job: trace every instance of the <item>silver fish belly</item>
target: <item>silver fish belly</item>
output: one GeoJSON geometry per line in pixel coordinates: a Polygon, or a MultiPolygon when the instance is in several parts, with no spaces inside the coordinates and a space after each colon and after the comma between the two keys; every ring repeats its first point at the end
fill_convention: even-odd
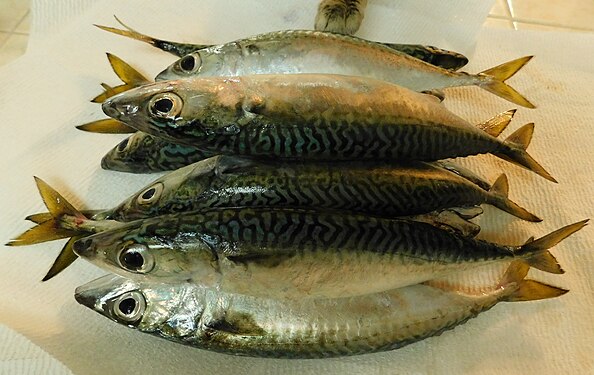
{"type": "Polygon", "coordinates": [[[420,222],[384,219],[338,212],[323,212],[307,210],[256,208],[236,208],[232,209],[212,209],[164,216],[127,223],[120,228],[92,235],[74,243],[73,249],[80,256],[100,267],[123,276],[142,279],[147,278],[172,283],[189,280],[231,292],[270,298],[289,299],[346,297],[382,291],[423,282],[434,278],[491,263],[499,263],[519,259],[545,272],[564,273],[547,249],[583,227],[587,221],[575,223],[522,246],[506,246],[457,235],[420,222]]]}
{"type": "Polygon", "coordinates": [[[534,107],[529,101],[503,81],[510,77],[529,61],[530,57],[518,59],[475,75],[443,69],[383,45],[369,42],[350,36],[313,31],[294,30],[278,32],[275,39],[266,34],[206,48],[192,53],[180,59],[157,76],[155,80],[167,80],[185,78],[195,76],[239,76],[257,74],[287,74],[308,73],[337,74],[369,77],[397,84],[419,92],[458,86],[477,85],[505,99],[526,107],[534,107]]]}
{"type": "Polygon", "coordinates": [[[375,294],[341,299],[288,302],[226,293],[186,283],[170,285],[143,281],[137,282],[109,275],[77,288],[75,294],[77,301],[116,322],[149,334],[199,348],[237,355],[285,358],[319,358],[361,354],[395,349],[443,332],[467,321],[501,301],[526,301],[556,297],[568,291],[530,280],[524,280],[527,270],[518,270],[513,263],[503,277],[490,283],[477,294],[469,294],[466,287],[440,284],[440,287],[417,285],[375,294]]]}

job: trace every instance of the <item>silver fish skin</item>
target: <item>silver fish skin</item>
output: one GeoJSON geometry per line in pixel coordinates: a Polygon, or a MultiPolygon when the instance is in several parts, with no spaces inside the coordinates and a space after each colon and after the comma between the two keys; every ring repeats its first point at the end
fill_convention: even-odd
{"type": "Polygon", "coordinates": [[[226,154],[273,158],[321,160],[418,160],[429,161],[488,152],[532,170],[549,180],[555,181],[525,150],[531,139],[533,124],[524,126],[505,141],[501,141],[481,130],[449,111],[432,96],[415,92],[399,86],[369,78],[332,75],[300,74],[296,75],[257,75],[231,78],[217,77],[160,82],[134,89],[108,99],[102,107],[105,114],[141,131],[178,143],[226,154]]]}
{"type": "Polygon", "coordinates": [[[74,243],[73,248],[76,254],[97,266],[125,277],[175,283],[188,280],[229,292],[278,299],[335,298],[367,294],[415,284],[487,264],[497,264],[518,259],[546,272],[564,273],[547,249],[583,227],[586,222],[575,223],[522,246],[506,246],[454,234],[421,222],[384,219],[341,212],[322,212],[310,210],[258,208],[229,208],[161,216],[127,223],[120,228],[92,235],[74,243]]]}
{"type": "Polygon", "coordinates": [[[353,355],[392,350],[441,333],[463,323],[503,301],[526,301],[557,297],[568,291],[523,278],[526,272],[521,265],[513,263],[502,278],[491,281],[474,294],[468,291],[479,289],[465,286],[455,279],[448,283],[438,282],[437,286],[415,285],[380,293],[348,298],[290,302],[226,293],[188,283],[164,284],[145,281],[134,281],[116,276],[108,275],[77,288],[74,297],[81,304],[118,323],[149,334],[186,345],[233,355],[285,358],[320,358],[353,355]]]}
{"type": "Polygon", "coordinates": [[[532,58],[527,57],[509,62],[475,75],[444,69],[383,45],[366,41],[355,37],[316,31],[291,30],[277,32],[274,39],[269,33],[199,50],[185,56],[157,75],[156,80],[169,80],[200,76],[241,76],[257,74],[292,74],[305,73],[336,74],[368,77],[397,84],[418,92],[443,89],[449,87],[476,85],[489,91],[505,99],[526,107],[533,108],[533,104],[503,81],[510,77],[532,58]]]}
{"type": "Polygon", "coordinates": [[[116,146],[111,150],[102,158],[101,165],[103,169],[131,173],[145,174],[146,173],[155,173],[177,169],[208,158],[216,155],[216,153],[201,150],[194,147],[176,144],[163,139],[158,138],[142,132],[136,132],[116,146]]]}
{"type": "MultiPolygon", "coordinates": [[[[376,42],[359,39],[363,42],[372,44],[377,43],[437,66],[439,66],[445,69],[457,70],[468,63],[468,59],[463,55],[459,53],[435,47],[415,44],[400,44],[384,42],[376,42]]],[[[125,30],[99,25],[94,25],[103,30],[147,43],[157,48],[181,58],[196,51],[217,46],[215,45],[193,44],[170,41],[154,38],[140,33],[123,24],[120,20],[116,20],[125,28],[125,30]]],[[[257,37],[260,41],[268,38],[272,41],[276,40],[287,32],[281,32],[264,33],[257,37]]],[[[320,32],[321,37],[325,34],[320,32]]]]}
{"type": "Polygon", "coordinates": [[[215,207],[267,206],[274,207],[308,207],[350,211],[391,218],[403,216],[418,215],[455,207],[468,207],[486,203],[494,205],[518,217],[531,221],[541,220],[508,199],[506,178],[503,174],[491,191],[486,191],[471,181],[436,165],[420,162],[393,164],[377,162],[324,162],[315,164],[298,162],[273,162],[220,155],[191,165],[165,175],[145,187],[112,209],[95,215],[92,219],[109,219],[126,222],[138,219],[179,212],[186,212],[215,207]]]}

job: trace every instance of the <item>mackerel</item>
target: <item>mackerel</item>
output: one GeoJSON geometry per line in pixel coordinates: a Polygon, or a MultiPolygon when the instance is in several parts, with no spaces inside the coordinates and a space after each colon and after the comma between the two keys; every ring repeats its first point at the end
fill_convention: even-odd
{"type": "Polygon", "coordinates": [[[458,235],[421,222],[380,218],[341,212],[326,212],[313,210],[258,208],[216,208],[139,220],[76,241],[73,246],[75,253],[99,267],[126,277],[173,283],[189,280],[229,292],[270,298],[289,299],[345,297],[373,293],[410,285],[484,265],[504,262],[517,259],[545,272],[564,273],[556,260],[547,250],[585,225],[587,220],[564,227],[544,237],[521,246],[507,246],[458,235]]]}
{"type": "Polygon", "coordinates": [[[525,279],[527,268],[519,263],[513,263],[503,277],[493,281],[478,294],[469,294],[465,287],[416,285],[381,293],[341,299],[288,302],[227,293],[187,283],[170,285],[145,281],[134,281],[111,275],[100,278],[76,289],[75,298],[81,304],[118,323],[161,338],[203,349],[237,355],[284,358],[317,358],[353,355],[396,349],[454,328],[501,302],[514,302],[553,298],[565,294],[567,290],[525,279]]]}
{"type": "Polygon", "coordinates": [[[389,83],[368,78],[331,75],[258,75],[232,78],[216,77],[160,82],[133,89],[112,97],[103,103],[103,111],[109,116],[139,130],[174,142],[220,153],[272,158],[322,160],[432,160],[483,153],[490,153],[531,170],[550,180],[556,180],[525,151],[533,132],[533,124],[526,125],[504,141],[498,140],[449,111],[432,96],[419,93],[389,83]]]}
{"type": "Polygon", "coordinates": [[[265,34],[199,50],[184,56],[157,75],[156,80],[169,80],[200,76],[241,76],[257,74],[336,74],[368,77],[393,83],[420,92],[443,89],[450,87],[469,86],[476,85],[504,99],[525,107],[534,108],[533,104],[504,82],[522,68],[533,56],[528,56],[507,62],[477,74],[472,74],[444,69],[383,45],[370,42],[351,36],[314,31],[292,30],[277,32],[272,39],[270,34],[265,34]]]}

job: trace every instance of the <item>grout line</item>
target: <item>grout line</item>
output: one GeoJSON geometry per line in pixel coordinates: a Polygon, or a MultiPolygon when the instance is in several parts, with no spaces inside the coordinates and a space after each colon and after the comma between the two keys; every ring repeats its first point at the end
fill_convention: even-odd
{"type": "Polygon", "coordinates": [[[13,35],[29,35],[21,32],[16,32],[16,30],[25,19],[28,15],[30,13],[30,9],[28,9],[16,24],[10,31],[6,32],[4,32],[9,34],[7,38],[2,42],[0,44],[0,48],[2,48],[8,41],[13,35]]]}
{"type": "Polygon", "coordinates": [[[513,9],[512,0],[505,0],[506,10],[510,18],[511,23],[514,30],[518,30],[517,24],[514,20],[514,13],[515,13],[513,9]]]}
{"type": "Polygon", "coordinates": [[[581,31],[594,32],[594,28],[587,28],[574,26],[558,23],[546,21],[540,21],[531,19],[519,18],[514,18],[510,19],[504,16],[494,15],[488,15],[488,18],[503,20],[508,20],[512,22],[528,24],[542,26],[548,26],[577,31],[581,31]]]}

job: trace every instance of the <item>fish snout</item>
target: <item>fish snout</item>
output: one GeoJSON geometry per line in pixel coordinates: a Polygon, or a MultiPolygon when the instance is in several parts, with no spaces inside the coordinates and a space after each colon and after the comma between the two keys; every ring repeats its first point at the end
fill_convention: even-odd
{"type": "Polygon", "coordinates": [[[102,109],[105,114],[110,117],[119,120],[124,120],[130,116],[136,114],[139,108],[136,104],[126,103],[120,99],[120,94],[106,100],[102,105],[102,109]]]}
{"type": "Polygon", "coordinates": [[[87,291],[77,291],[79,290],[75,291],[74,297],[77,302],[82,305],[90,308],[95,309],[96,300],[95,296],[90,293],[87,291]]]}
{"type": "Polygon", "coordinates": [[[78,256],[87,258],[91,257],[95,248],[94,242],[92,239],[88,238],[83,238],[81,239],[76,241],[73,245],[73,250],[78,256]]]}

